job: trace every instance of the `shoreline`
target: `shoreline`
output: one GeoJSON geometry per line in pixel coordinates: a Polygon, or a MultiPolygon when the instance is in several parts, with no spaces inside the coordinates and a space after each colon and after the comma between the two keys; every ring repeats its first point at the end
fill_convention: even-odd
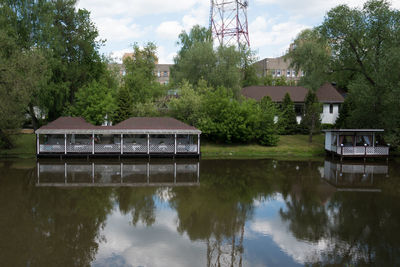
{"type": "MultiPolygon", "coordinates": [[[[323,134],[314,136],[313,144],[308,144],[308,135],[293,135],[281,136],[277,146],[271,147],[263,146],[256,144],[217,144],[205,141],[202,143],[201,150],[201,158],[206,159],[256,159],[271,158],[294,159],[313,159],[325,157],[325,152],[323,146],[323,134]]],[[[30,133],[14,134],[15,147],[9,150],[0,150],[0,158],[19,158],[23,159],[36,158],[35,143],[35,135],[30,133]]]]}

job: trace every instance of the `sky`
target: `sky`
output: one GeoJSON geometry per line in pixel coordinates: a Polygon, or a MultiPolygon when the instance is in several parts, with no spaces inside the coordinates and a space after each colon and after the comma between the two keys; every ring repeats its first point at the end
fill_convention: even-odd
{"type": "MultiPolygon", "coordinates": [[[[210,0],[176,0],[172,1],[162,0],[78,0],[77,8],[84,8],[91,12],[91,18],[99,32],[99,38],[106,41],[100,52],[119,61],[124,53],[132,51],[132,46],[135,42],[142,46],[149,42],[154,42],[157,46],[159,63],[173,63],[173,58],[179,49],[177,45],[178,36],[183,30],[189,32],[191,27],[197,24],[208,27],[209,22],[210,0]]],[[[259,59],[282,56],[288,48],[290,44],[303,29],[310,28],[321,24],[327,11],[340,4],[346,4],[352,7],[361,7],[367,0],[250,0],[247,12],[250,43],[251,49],[255,50],[259,59]]],[[[392,7],[400,9],[400,0],[391,0],[392,7]]]]}

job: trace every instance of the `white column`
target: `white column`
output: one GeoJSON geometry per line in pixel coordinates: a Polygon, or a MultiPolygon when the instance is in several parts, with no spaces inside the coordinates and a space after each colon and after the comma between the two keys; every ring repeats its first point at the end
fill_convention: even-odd
{"type": "Polygon", "coordinates": [[[93,132],[92,134],[92,154],[96,153],[95,152],[95,136],[93,132]]]}
{"type": "Polygon", "coordinates": [[[36,134],[36,146],[37,154],[41,153],[40,152],[40,147],[39,138],[39,134],[36,134]]]}
{"type": "Polygon", "coordinates": [[[150,147],[149,134],[147,134],[147,154],[151,153],[150,152],[150,147]]]}
{"type": "Polygon", "coordinates": [[[178,153],[177,152],[177,134],[174,134],[174,154],[178,153]]]}
{"type": "Polygon", "coordinates": [[[120,152],[122,156],[123,153],[123,134],[121,134],[120,137],[120,152]]]}
{"type": "Polygon", "coordinates": [[[64,134],[64,154],[67,154],[67,136],[68,135],[64,134]]]}
{"type": "Polygon", "coordinates": [[[198,138],[197,151],[199,155],[200,153],[200,134],[198,134],[198,138]]]}

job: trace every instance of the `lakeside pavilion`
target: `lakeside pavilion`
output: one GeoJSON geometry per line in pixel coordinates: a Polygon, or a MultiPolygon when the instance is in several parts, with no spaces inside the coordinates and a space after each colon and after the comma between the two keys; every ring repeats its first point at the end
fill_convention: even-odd
{"type": "Polygon", "coordinates": [[[200,156],[200,137],[201,131],[192,126],[186,124],[173,118],[167,117],[132,117],[113,126],[96,126],[89,123],[80,117],[60,117],[54,121],[36,130],[36,151],[37,157],[46,156],[54,156],[58,157],[69,156],[85,156],[89,157],[102,156],[142,156],[146,157],[155,156],[200,156]]]}
{"type": "Polygon", "coordinates": [[[383,129],[330,129],[328,130],[323,130],[325,133],[325,150],[333,155],[338,155],[341,159],[344,157],[359,157],[363,158],[374,157],[389,157],[389,145],[382,144],[380,136],[384,131],[383,129]]]}

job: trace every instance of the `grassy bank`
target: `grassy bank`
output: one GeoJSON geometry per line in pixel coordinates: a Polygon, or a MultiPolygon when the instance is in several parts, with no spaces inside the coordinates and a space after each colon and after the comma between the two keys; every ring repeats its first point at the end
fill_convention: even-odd
{"type": "Polygon", "coordinates": [[[324,134],[314,136],[312,144],[309,144],[307,135],[303,135],[281,136],[278,145],[274,147],[269,147],[258,145],[228,145],[222,144],[220,145],[209,143],[202,144],[201,150],[203,158],[310,158],[324,156],[324,134]]]}
{"type": "Polygon", "coordinates": [[[15,147],[11,149],[7,149],[7,150],[0,149],[0,157],[7,158],[5,157],[16,158],[31,158],[35,157],[36,150],[35,143],[35,134],[16,134],[12,136],[15,144],[15,147]]]}
{"type": "MultiPolygon", "coordinates": [[[[280,136],[280,140],[277,147],[267,147],[258,145],[248,144],[239,145],[237,144],[233,145],[217,144],[203,142],[201,147],[202,157],[205,158],[282,158],[305,158],[316,157],[324,155],[323,144],[324,135],[320,135],[314,136],[314,140],[311,146],[308,142],[308,136],[304,135],[296,135],[292,136],[280,136]]],[[[0,150],[0,157],[27,158],[31,158],[35,157],[35,134],[17,134],[13,136],[16,145],[15,148],[8,150],[0,150]]]]}

